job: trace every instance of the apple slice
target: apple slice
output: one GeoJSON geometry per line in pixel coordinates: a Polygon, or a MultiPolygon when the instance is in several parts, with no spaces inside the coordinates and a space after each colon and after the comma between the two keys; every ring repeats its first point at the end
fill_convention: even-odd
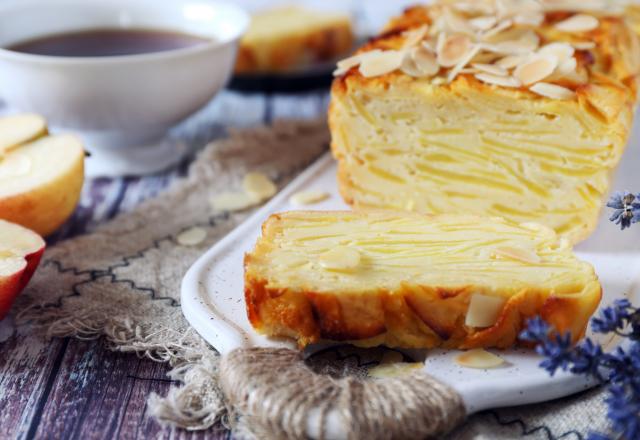
{"type": "MultiPolygon", "coordinates": [[[[34,141],[8,149],[0,159],[0,218],[19,224],[32,230],[43,236],[47,236],[58,228],[73,212],[78,202],[84,178],[84,151],[82,143],[76,137],[68,135],[44,136],[34,141]]],[[[3,125],[0,121],[0,134],[3,125]]]]}
{"type": "Polygon", "coordinates": [[[44,240],[38,234],[24,227],[0,219],[0,320],[6,316],[15,298],[24,288],[31,278],[39,263],[46,246],[44,240]]]}
{"type": "Polygon", "coordinates": [[[37,139],[48,134],[46,119],[38,115],[32,114],[20,114],[18,115],[8,116],[0,119],[0,157],[10,150],[20,145],[37,139]]]}

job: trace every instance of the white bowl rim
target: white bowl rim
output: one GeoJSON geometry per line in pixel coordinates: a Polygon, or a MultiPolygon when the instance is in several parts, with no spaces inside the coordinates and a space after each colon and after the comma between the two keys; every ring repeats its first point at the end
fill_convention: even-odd
{"type": "MultiPolygon", "coordinates": [[[[75,57],[48,55],[31,54],[14,51],[0,46],[0,57],[9,60],[38,64],[82,65],[98,65],[128,63],[139,63],[153,61],[163,61],[171,58],[199,54],[215,49],[223,48],[238,41],[247,31],[250,21],[250,16],[246,11],[232,2],[221,0],[195,0],[201,3],[220,6],[228,9],[242,19],[236,26],[234,37],[221,40],[205,37],[201,37],[207,41],[197,45],[181,48],[147,53],[124,55],[87,57],[75,57]]],[[[15,7],[21,7],[43,3],[51,3],[46,0],[6,0],[0,3],[0,15],[5,11],[15,7]]],[[[90,5],[92,1],[86,1],[83,5],[90,5]]],[[[109,4],[108,0],[101,0],[104,3],[109,4]]],[[[165,3],[173,0],[161,0],[165,3]]],[[[100,0],[92,0],[97,4],[100,0]]]]}

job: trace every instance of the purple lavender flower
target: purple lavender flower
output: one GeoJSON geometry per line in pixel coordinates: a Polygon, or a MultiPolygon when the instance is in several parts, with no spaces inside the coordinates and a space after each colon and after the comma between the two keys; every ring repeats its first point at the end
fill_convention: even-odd
{"type": "Polygon", "coordinates": [[[622,230],[628,227],[632,224],[640,221],[640,194],[636,195],[628,192],[616,192],[610,199],[606,206],[614,209],[614,211],[610,218],[610,220],[620,225],[622,230]]]}
{"type": "Polygon", "coordinates": [[[593,432],[592,432],[587,436],[587,440],[610,440],[608,436],[599,433],[593,432]]]}
{"type": "Polygon", "coordinates": [[[551,329],[550,325],[539,316],[535,316],[525,322],[525,328],[519,336],[520,339],[524,341],[539,343],[545,341],[549,335],[551,329]]]}
{"type": "Polygon", "coordinates": [[[620,299],[615,301],[613,306],[605,308],[600,311],[600,317],[592,318],[591,322],[592,330],[597,333],[603,333],[616,332],[622,330],[625,324],[625,320],[629,318],[631,305],[627,299],[620,299]]]}
{"type": "Polygon", "coordinates": [[[590,375],[599,379],[602,380],[600,370],[601,366],[600,361],[603,357],[603,351],[601,346],[594,343],[591,339],[587,339],[576,346],[571,357],[572,366],[570,371],[575,374],[579,374],[590,375]]]}
{"type": "MultiPolygon", "coordinates": [[[[640,309],[635,308],[625,299],[615,301],[613,305],[602,310],[598,317],[592,319],[592,327],[595,332],[607,334],[614,333],[629,339],[631,343],[624,347],[619,346],[610,353],[603,352],[602,346],[587,338],[572,348],[570,333],[560,335],[539,317],[528,320],[526,329],[520,334],[520,339],[536,343],[536,351],[546,358],[539,364],[552,375],[559,369],[568,370],[575,374],[586,375],[608,383],[609,394],[605,401],[608,407],[608,415],[615,438],[624,439],[640,439],[640,309]]],[[[601,433],[590,433],[588,440],[608,440],[609,437],[601,433]]]]}
{"type": "Polygon", "coordinates": [[[629,439],[636,439],[640,438],[640,397],[637,392],[630,392],[629,388],[617,385],[609,385],[609,395],[605,401],[608,406],[608,416],[612,423],[612,427],[614,431],[622,434],[622,438],[629,439]]]}

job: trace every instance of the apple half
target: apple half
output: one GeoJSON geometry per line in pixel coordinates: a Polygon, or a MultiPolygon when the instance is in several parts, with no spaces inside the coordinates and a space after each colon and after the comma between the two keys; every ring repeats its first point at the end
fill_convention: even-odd
{"type": "Polygon", "coordinates": [[[79,139],[70,135],[62,135],[48,136],[45,121],[35,115],[19,115],[0,119],[0,218],[21,225],[34,231],[43,236],[49,235],[61,226],[73,212],[79,200],[84,178],[84,149],[79,139]]]}
{"type": "Polygon", "coordinates": [[[44,136],[48,133],[46,120],[41,116],[33,114],[19,114],[0,118],[0,156],[2,156],[11,149],[44,136]]]}
{"type": "Polygon", "coordinates": [[[5,317],[18,294],[25,288],[39,264],[46,245],[42,237],[30,230],[19,225],[2,220],[0,220],[0,320],[5,317]]]}

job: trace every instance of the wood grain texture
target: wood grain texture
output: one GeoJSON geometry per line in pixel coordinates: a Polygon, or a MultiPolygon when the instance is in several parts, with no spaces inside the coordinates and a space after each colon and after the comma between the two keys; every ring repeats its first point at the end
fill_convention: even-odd
{"type": "MultiPolygon", "coordinates": [[[[191,432],[163,427],[147,415],[146,400],[152,391],[164,396],[171,384],[166,375],[169,366],[134,356],[108,350],[101,341],[83,341],[75,339],[46,340],[29,328],[12,329],[5,320],[0,325],[0,439],[30,439],[34,438],[77,439],[205,439],[223,440],[229,437],[229,433],[220,427],[203,432],[191,432]]],[[[324,113],[328,102],[327,92],[319,91],[305,94],[284,96],[246,95],[224,91],[205,108],[173,130],[172,135],[185,141],[194,155],[208,142],[223,135],[231,128],[247,127],[282,118],[312,118],[324,113]]],[[[118,213],[133,210],[140,202],[156,195],[188,171],[188,160],[175,168],[156,175],[138,178],[94,179],[86,182],[80,203],[72,218],[49,240],[49,244],[94,230],[96,226],[115,217],[118,213]]]]}

